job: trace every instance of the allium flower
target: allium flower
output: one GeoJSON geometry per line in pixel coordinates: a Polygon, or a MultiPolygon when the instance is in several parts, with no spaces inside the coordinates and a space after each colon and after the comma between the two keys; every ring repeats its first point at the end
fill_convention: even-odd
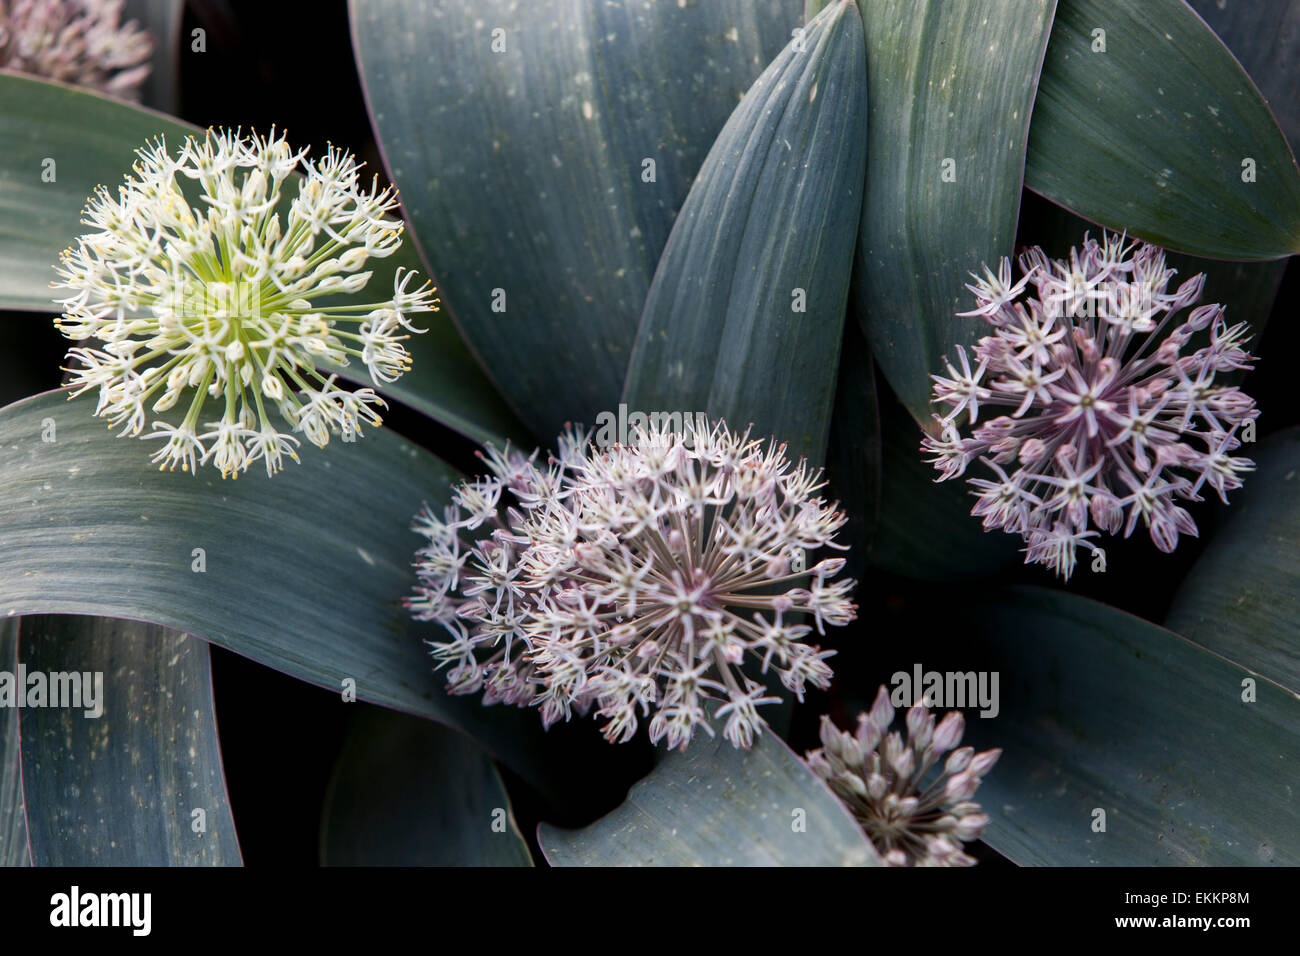
{"type": "Polygon", "coordinates": [[[1173,552],[1180,534],[1196,535],[1195,522],[1178,501],[1199,501],[1206,485],[1223,499],[1255,465],[1250,459],[1230,455],[1241,443],[1236,430],[1259,415],[1253,400],[1238,388],[1214,383],[1217,372],[1252,368],[1247,324],[1228,325],[1221,305],[1201,305],[1176,322],[1175,314],[1199,300],[1205,276],[1197,274],[1169,292],[1170,270],[1162,249],[1109,235],[1071,251],[1069,261],[1050,261],[1037,246],[1020,256],[1021,278],[1013,284],[1009,260],[971,285],[978,307],[960,315],[981,317],[994,331],[977,342],[972,358],[958,345],[958,369],[948,362],[946,376],[934,376],[934,402],[947,410],[935,417],[941,437],[927,436],[921,445],[945,480],[959,476],[977,457],[992,476],[969,481],[978,499],[971,513],[983,517],[983,527],[1019,534],[1027,541],[1026,563],[1043,563],[1068,579],[1075,567],[1078,546],[1098,550],[1092,540],[1102,531],[1130,536],[1140,521],[1160,551],[1173,552]],[[968,436],[957,430],[964,412],[973,430],[968,436]],[[1195,334],[1206,333],[1203,346],[1190,350],[1195,334]],[[1031,284],[1036,295],[1021,296],[1031,284]]]}
{"type": "Polygon", "coordinates": [[[121,23],[124,0],[0,0],[0,67],[92,89],[124,99],[138,100],[139,88],[151,69],[147,62],[154,48],[151,34],[138,28],[136,21],[121,23]]]}
{"type": "Polygon", "coordinates": [[[630,740],[650,710],[649,738],[684,748],[698,728],[713,736],[712,718],[725,722],[724,738],[745,749],[764,725],[757,708],[777,700],[741,668],[748,659],[760,673],[774,668],[786,688],[801,700],[806,686],[827,687],[832,673],[825,661],[832,653],[803,642],[812,629],[848,623],[855,617],[851,579],[832,580],[846,562],[832,557],[804,570],[803,552],[832,546],[845,517],[814,494],[823,484],[803,461],[793,467],[779,447],[734,434],[723,425],[689,424],[680,436],[657,426],[638,430],[630,444],[600,449],[574,428],[561,437],[558,455],[542,466],[517,451],[490,449],[485,459],[494,476],[461,484],[440,519],[426,507],[413,528],[430,540],[417,556],[419,585],[407,605],[418,619],[439,622],[452,640],[431,643],[436,661],[451,665],[447,684],[454,693],[484,692],[484,701],[538,706],[546,724],[596,706],[610,742],[630,740]]]}
{"type": "Polygon", "coordinates": [[[392,190],[359,186],[359,167],[348,153],[331,148],[323,159],[304,164],[292,201],[281,192],[306,152],[293,153],[283,138],[210,131],[202,141],[189,137],[174,159],[162,139],[144,148],[116,198],[102,185],[88,204],[82,223],[95,229],[63,253],[59,287],[72,290],[58,324],[65,337],[78,341],[100,339],[103,348],[71,348],[74,395],[98,388],[97,412],[125,435],[163,440],[152,461],[190,471],[211,461],[226,478],[261,460],[270,475],[281,469],[284,456],[295,459],[299,439],[279,429],[270,408],[313,444],[324,447],[333,431],[351,441],[365,424],[379,425],[383,401],[371,388],[340,389],[333,369],[359,358],[375,383],[392,382],[410,366],[403,342],[414,331],[411,314],[438,310],[431,285],[410,286],[415,273],[398,269],[393,290],[385,300],[351,304],[338,296],[361,293],[373,273],[362,270],[369,259],[388,257],[400,246],[403,225],[388,216],[398,205],[392,190]],[[155,420],[146,434],[146,402],[154,413],[165,413],[188,394],[183,418],[155,420]],[[193,207],[181,191],[194,180],[202,203],[193,207]]]}
{"type": "Polygon", "coordinates": [[[850,809],[887,864],[895,866],[969,866],[977,862],[962,851],[961,843],[977,839],[990,819],[971,798],[984,777],[1000,757],[1000,748],[976,754],[971,746],[956,749],[965,729],[961,712],[951,711],[939,723],[921,703],[906,712],[907,739],[889,729],[896,713],[886,689],[882,686],[870,711],[859,715],[856,733],[841,731],[824,715],[820,727],[821,748],[807,753],[808,764],[850,809]],[[927,783],[927,776],[946,752],[953,751],[927,783]]]}

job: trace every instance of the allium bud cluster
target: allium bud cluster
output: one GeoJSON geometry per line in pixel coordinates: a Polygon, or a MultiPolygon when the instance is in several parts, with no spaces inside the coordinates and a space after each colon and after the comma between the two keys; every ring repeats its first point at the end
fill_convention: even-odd
{"type": "Polygon", "coordinates": [[[896,714],[887,689],[882,686],[870,711],[860,714],[855,734],[839,730],[827,716],[822,718],[820,734],[822,747],[807,754],[807,763],[850,809],[887,864],[897,866],[968,866],[976,861],[962,850],[962,843],[978,839],[990,819],[972,799],[982,779],[1000,757],[1000,748],[975,754],[973,747],[958,747],[965,729],[962,714],[954,710],[938,721],[922,703],[906,711],[906,737],[890,728],[896,714]],[[927,782],[927,777],[940,760],[945,761],[927,782]]]}

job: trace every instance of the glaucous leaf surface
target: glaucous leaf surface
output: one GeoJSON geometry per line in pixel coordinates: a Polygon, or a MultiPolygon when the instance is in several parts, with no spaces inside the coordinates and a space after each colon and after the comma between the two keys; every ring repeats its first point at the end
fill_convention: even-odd
{"type": "Polygon", "coordinates": [[[739,98],[801,23],[802,3],[717,0],[699,3],[565,0],[477,0],[368,0],[350,4],[357,59],[384,159],[401,192],[419,244],[464,335],[510,403],[539,436],[557,435],[567,420],[591,425],[599,411],[616,409],[646,292],[674,218],[705,155],[739,98]]]}
{"type": "MultiPolygon", "coordinates": [[[[28,844],[21,775],[19,724],[19,710],[14,707],[0,707],[0,866],[26,866],[32,864],[28,844]]],[[[18,671],[18,627],[20,618],[12,617],[0,621],[0,671],[16,675],[18,671]]]]}
{"type": "Polygon", "coordinates": [[[1232,493],[1225,517],[1182,585],[1165,620],[1167,627],[1250,670],[1300,693],[1300,428],[1293,427],[1264,439],[1258,446],[1245,445],[1235,453],[1256,460],[1257,472],[1245,476],[1245,487],[1232,493]]]}
{"type": "Polygon", "coordinates": [[[1025,179],[1027,186],[1086,218],[1191,255],[1229,259],[1273,259],[1300,251],[1300,173],[1282,131],[1253,83],[1226,47],[1183,0],[1061,0],[1049,43],[1031,125],[1025,179]]]}
{"type": "Polygon", "coordinates": [[[685,750],[668,753],[647,777],[632,787],[623,806],[581,830],[561,830],[544,823],[539,828],[539,842],[549,862],[556,866],[776,866],[880,866],[879,856],[853,818],[833,794],[781,740],[769,732],[758,738],[750,751],[739,751],[722,738],[700,739],[685,750]]]}
{"type": "Polygon", "coordinates": [[[116,437],[92,416],[93,395],[67,402],[65,391],[40,394],[0,410],[0,527],[5,528],[5,547],[0,550],[0,614],[87,614],[144,620],[193,634],[321,687],[458,726],[536,784],[564,781],[569,750],[548,754],[537,714],[511,708],[484,708],[468,698],[446,696],[423,644],[434,625],[412,623],[400,602],[415,582],[411,566],[420,539],[408,529],[423,500],[439,506],[458,476],[435,457],[381,428],[352,443],[332,442],[326,451],[304,446],[301,461],[272,478],[254,471],[237,480],[223,482],[214,468],[200,467],[198,475],[159,471],[149,463],[150,442],[116,437]]]}
{"type": "Polygon", "coordinates": [[[704,414],[740,429],[752,422],[758,436],[774,435],[788,443],[791,458],[825,459],[866,160],[866,60],[861,20],[854,0],[837,0],[820,13],[760,76],[720,132],[680,212],[650,285],[622,399],[630,409],[704,414]]]}
{"type": "Polygon", "coordinates": [[[982,0],[960,3],[943,0],[874,0],[862,4],[868,48],[868,154],[866,197],[857,249],[852,298],[854,314],[863,327],[884,377],[915,419],[929,427],[930,376],[955,343],[971,343],[981,334],[980,322],[953,314],[968,309],[967,274],[1012,253],[1022,189],[1027,132],[1039,73],[1056,0],[982,0]]]}
{"type": "Polygon", "coordinates": [[[333,866],[532,866],[529,850],[515,823],[506,791],[489,757],[468,738],[449,727],[396,712],[367,707],[355,715],[325,798],[321,834],[321,862],[333,866]]]}
{"type": "Polygon", "coordinates": [[[1295,789],[1300,785],[1300,696],[1155,624],[1063,591],[1017,587],[963,608],[964,642],[982,666],[999,673],[999,714],[985,719],[968,715],[967,743],[1004,748],[1000,761],[984,780],[976,797],[993,819],[983,838],[994,849],[1022,865],[1296,865],[1300,860],[1300,836],[1294,826],[1295,789]]]}
{"type": "Polygon", "coordinates": [[[1300,70],[1296,70],[1296,58],[1300,53],[1300,0],[1274,0],[1265,4],[1248,0],[1189,0],[1191,6],[1216,34],[1238,61],[1266,99],[1293,152],[1300,143],[1300,70]]]}
{"type": "Polygon", "coordinates": [[[36,615],[21,619],[19,653],[27,675],[42,675],[49,694],[62,681],[74,696],[63,705],[28,706],[20,714],[23,785],[32,859],[39,866],[152,866],[241,865],[241,856],[226,792],[212,698],[208,644],[187,634],[140,622],[87,617],[36,615]]]}

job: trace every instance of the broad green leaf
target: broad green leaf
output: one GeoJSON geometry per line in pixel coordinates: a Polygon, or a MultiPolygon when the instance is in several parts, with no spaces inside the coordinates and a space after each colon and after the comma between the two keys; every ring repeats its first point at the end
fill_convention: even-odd
{"type": "Polygon", "coordinates": [[[81,689],[69,699],[34,707],[29,685],[27,707],[21,713],[22,772],[33,863],[43,866],[91,866],[240,865],[241,857],[226,793],[212,700],[208,644],[185,634],[138,622],[76,617],[25,616],[20,625],[20,657],[29,681],[41,674],[50,694],[60,678],[81,689]]]}
{"type": "Polygon", "coordinates": [[[136,20],[142,28],[149,30],[153,37],[154,46],[150,61],[151,70],[141,89],[141,102],[150,107],[169,113],[176,113],[179,96],[179,75],[180,35],[185,5],[184,0],[126,0],[122,16],[123,21],[136,20]]]}
{"type": "Polygon", "coordinates": [[[633,410],[703,413],[741,428],[752,421],[759,435],[772,434],[789,443],[790,455],[822,461],[826,448],[861,199],[866,153],[866,58],[860,17],[854,0],[838,0],[823,11],[768,67],[741,101],[714,143],[675,223],[648,293],[622,399],[633,410]]]}
{"type": "Polygon", "coordinates": [[[874,0],[862,6],[867,31],[870,153],[854,283],[853,304],[884,377],[914,417],[929,427],[930,376],[955,343],[971,343],[981,333],[979,320],[954,316],[969,307],[968,275],[1012,252],[1022,188],[1027,127],[1056,0],[982,0],[960,4],[938,0],[874,0]]]}
{"type": "Polygon", "coordinates": [[[968,720],[970,744],[1003,747],[1003,756],[975,796],[993,819],[983,838],[989,845],[1022,865],[1296,865],[1300,860],[1300,833],[1294,825],[1296,792],[1300,785],[1300,697],[1165,629],[1112,608],[1065,592],[1018,587],[962,608],[962,646],[976,666],[1000,673],[1000,711],[996,717],[968,720]],[[1105,832],[1094,831],[1098,809],[1105,811],[1105,832]],[[1247,680],[1254,689],[1254,699],[1244,700],[1247,680]]]}
{"type": "MultiPolygon", "coordinates": [[[[97,183],[116,188],[135,160],[134,150],[162,134],[174,148],[199,129],[169,117],[79,89],[0,72],[0,231],[0,308],[56,312],[50,285],[59,253],[85,231],[80,222],[82,209],[97,183]]],[[[430,331],[409,340],[414,368],[393,385],[376,389],[480,441],[520,436],[523,430],[480,371],[445,313],[426,316],[421,325],[430,331]]],[[[396,267],[423,269],[412,243],[406,242],[396,255],[376,262],[371,288],[391,289],[396,267]]],[[[354,366],[349,372],[365,376],[364,367],[354,366]]]]}
{"type": "Polygon", "coordinates": [[[1300,142],[1300,72],[1295,68],[1296,58],[1300,53],[1300,0],[1283,0],[1265,3],[1218,0],[1190,0],[1190,5],[1215,33],[1239,62],[1266,99],[1294,153],[1300,142]]]}
{"type": "Polygon", "coordinates": [[[1300,428],[1294,427],[1266,438],[1257,448],[1245,444],[1236,454],[1254,458],[1258,471],[1244,476],[1245,487],[1230,494],[1226,517],[1182,585],[1172,605],[1166,626],[1243,666],[1296,691],[1300,691],[1300,428]]]}
{"type": "Polygon", "coordinates": [[[669,753],[651,773],[630,790],[624,805],[581,830],[562,830],[544,823],[537,834],[546,859],[554,866],[772,866],[880,866],[879,856],[844,806],[792,751],[770,732],[765,732],[748,752],[738,750],[721,738],[697,741],[685,750],[669,753]]]}
{"type": "MultiPolygon", "coordinates": [[[[0,707],[0,867],[26,866],[31,864],[27,833],[21,776],[19,722],[19,710],[12,707],[0,707]]],[[[19,660],[18,630],[19,618],[0,619],[0,671],[17,675],[19,660]]]]}
{"type": "Polygon", "coordinates": [[[167,116],[80,89],[15,74],[0,74],[0,141],[6,145],[0,156],[0,308],[56,312],[51,284],[59,254],[85,230],[80,221],[87,200],[99,183],[115,190],[136,159],[133,151],[160,134],[176,146],[199,129],[167,116]]]}
{"type": "Polygon", "coordinates": [[[325,799],[321,835],[321,860],[327,866],[409,866],[413,865],[532,866],[529,850],[514,821],[507,794],[490,759],[466,737],[444,726],[390,711],[368,708],[355,715],[325,799]]]}
{"type": "Polygon", "coordinates": [[[836,0],[805,0],[804,7],[804,19],[806,23],[813,19],[827,6],[836,0]]]}
{"type": "Polygon", "coordinates": [[[923,432],[901,406],[890,401],[881,407],[882,460],[880,521],[870,543],[869,563],[872,568],[923,580],[937,580],[991,576],[1023,562],[1023,540],[1017,535],[984,531],[980,518],[970,515],[973,499],[964,478],[937,482],[938,472],[926,462],[920,447],[923,432]]]}
{"type": "Polygon", "coordinates": [[[1025,174],[1027,186],[1089,219],[1191,255],[1232,259],[1273,259],[1300,251],[1300,174],[1286,140],[1255,86],[1216,36],[1183,0],[1061,0],[1035,104],[1025,174]]]}
{"type": "Polygon", "coordinates": [[[113,436],[93,415],[93,395],[66,402],[64,392],[50,392],[0,409],[0,522],[6,545],[0,552],[0,614],[86,614],[143,620],[193,634],[319,686],[459,727],[536,784],[565,779],[564,755],[549,756],[537,713],[510,708],[484,708],[467,697],[447,698],[423,645],[434,625],[415,625],[399,603],[415,584],[411,566],[419,539],[408,529],[423,500],[441,506],[458,475],[432,456],[383,428],[353,443],[333,442],[325,451],[303,446],[300,463],[269,479],[262,470],[225,483],[207,466],[197,475],[156,471],[148,461],[150,442],[113,436]]]}
{"type": "Polygon", "coordinates": [[[691,179],[739,97],[801,23],[802,3],[717,0],[694,3],[566,0],[368,0],[350,4],[358,63],[386,163],[399,186],[419,244],[465,337],[511,404],[539,435],[556,435],[567,420],[592,423],[598,412],[615,409],[651,276],[691,179]]]}

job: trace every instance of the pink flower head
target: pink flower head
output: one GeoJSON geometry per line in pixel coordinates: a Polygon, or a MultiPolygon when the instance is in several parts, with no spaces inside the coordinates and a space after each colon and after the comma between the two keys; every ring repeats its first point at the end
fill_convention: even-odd
{"type": "Polygon", "coordinates": [[[1160,551],[1173,552],[1180,535],[1198,533],[1192,517],[1178,502],[1199,500],[1206,485],[1223,500],[1255,463],[1230,454],[1242,444],[1237,431],[1258,416],[1254,401],[1237,387],[1215,383],[1217,373],[1252,368],[1247,324],[1228,325],[1221,305],[1201,305],[1178,319],[1174,317],[1199,299],[1205,277],[1197,274],[1172,290],[1162,248],[1107,234],[1100,243],[1089,238],[1064,261],[1048,259],[1039,247],[1029,249],[1018,259],[1022,276],[1013,286],[1009,260],[966,287],[976,295],[977,307],[960,315],[979,318],[993,329],[973,348],[973,363],[958,345],[959,369],[948,363],[947,376],[933,375],[938,436],[926,436],[921,445],[944,480],[961,476],[975,460],[991,471],[992,479],[970,478],[977,500],[972,511],[988,530],[1000,529],[1024,537],[1027,563],[1043,563],[1068,579],[1076,564],[1079,545],[1095,551],[1100,532],[1130,536],[1140,522],[1160,551]],[[1192,336],[1208,331],[1207,343],[1192,350],[1192,336]]]}
{"type": "Polygon", "coordinates": [[[429,540],[417,555],[418,588],[405,602],[416,618],[442,624],[450,639],[430,644],[453,693],[484,693],[484,701],[538,706],[546,724],[596,707],[610,742],[629,741],[648,716],[650,739],[684,748],[698,729],[712,736],[715,719],[732,745],[747,749],[765,724],[757,708],[777,701],[754,676],[774,670],[787,691],[802,699],[806,686],[828,687],[830,654],[805,641],[810,633],[853,620],[852,580],[836,577],[846,564],[841,557],[805,564],[805,552],[844,547],[834,540],[845,516],[819,496],[820,474],[784,458],[784,449],[690,419],[680,434],[653,425],[626,444],[600,448],[575,429],[561,437],[558,454],[541,466],[537,455],[491,449],[485,457],[493,477],[461,484],[440,517],[425,508],[413,528],[429,540]]]}

